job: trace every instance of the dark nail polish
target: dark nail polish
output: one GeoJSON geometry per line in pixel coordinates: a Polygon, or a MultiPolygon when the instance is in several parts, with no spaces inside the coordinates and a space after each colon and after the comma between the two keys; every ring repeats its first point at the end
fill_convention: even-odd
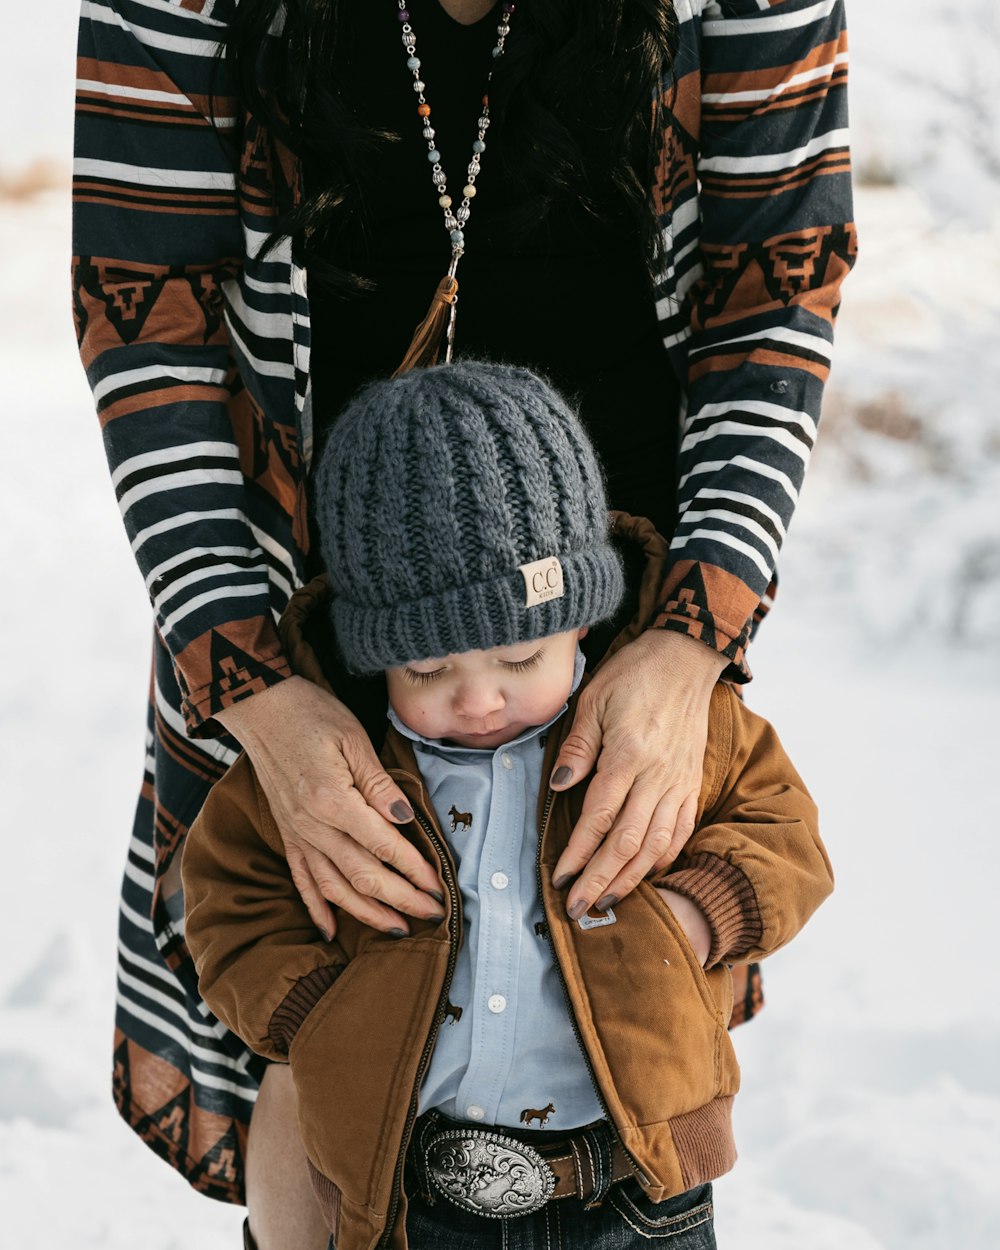
{"type": "Polygon", "coordinates": [[[446,920],[446,916],[443,914],[435,915],[428,918],[431,922],[439,924],[442,923],[446,920]]]}
{"type": "Polygon", "coordinates": [[[333,934],[325,928],[320,928],[320,931],[324,939],[328,943],[333,940],[333,934]]]}
{"type": "Polygon", "coordinates": [[[559,786],[568,782],[572,776],[572,771],[567,765],[563,765],[556,769],[551,779],[552,786],[559,786]]]}
{"type": "Polygon", "coordinates": [[[407,937],[408,935],[406,931],[400,928],[393,928],[388,931],[387,936],[398,940],[407,937]]]}
{"type": "Polygon", "coordinates": [[[608,894],[600,899],[596,905],[596,910],[604,912],[614,907],[619,901],[619,896],[612,894],[608,894]]]}
{"type": "Polygon", "coordinates": [[[568,910],[569,917],[574,921],[580,918],[587,910],[588,904],[583,900],[577,900],[568,910]]]}
{"type": "Polygon", "coordinates": [[[414,814],[409,804],[402,800],[398,800],[391,805],[390,810],[394,820],[401,822],[408,822],[414,820],[414,814]]]}
{"type": "Polygon", "coordinates": [[[553,887],[557,890],[563,890],[569,885],[573,878],[571,874],[563,874],[553,880],[553,887]]]}
{"type": "Polygon", "coordinates": [[[444,896],[440,891],[432,890],[427,892],[433,899],[443,906],[445,901],[444,896]]]}

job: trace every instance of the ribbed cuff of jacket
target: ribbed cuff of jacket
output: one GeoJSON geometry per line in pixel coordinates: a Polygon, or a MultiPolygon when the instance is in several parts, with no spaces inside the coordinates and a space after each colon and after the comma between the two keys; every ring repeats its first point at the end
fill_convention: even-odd
{"type": "Polygon", "coordinates": [[[668,571],[657,607],[647,627],[680,631],[724,655],[731,663],[721,676],[730,682],[745,683],[752,679],[745,654],[761,597],[731,573],[717,567],[688,560],[675,563],[668,571]]]}
{"type": "Polygon", "coordinates": [[[269,1024],[268,1037],[278,1052],[287,1055],[293,1039],[309,1014],[338,978],[343,970],[343,965],[328,965],[316,969],[299,979],[273,1013],[269,1024]]]}
{"type": "Polygon", "coordinates": [[[703,851],[688,858],[682,868],[662,873],[651,879],[654,885],[671,890],[688,898],[704,912],[713,937],[705,967],[740,958],[759,943],[763,927],[753,886],[742,871],[727,861],[703,851]]]}

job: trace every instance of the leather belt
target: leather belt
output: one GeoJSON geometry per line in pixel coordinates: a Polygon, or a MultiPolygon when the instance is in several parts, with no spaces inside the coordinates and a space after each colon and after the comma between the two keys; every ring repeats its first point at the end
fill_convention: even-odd
{"type": "Polygon", "coordinates": [[[611,1183],[634,1176],[634,1169],[607,1123],[603,1121],[569,1135],[534,1134],[528,1141],[516,1130],[453,1122],[432,1111],[418,1121],[413,1143],[419,1168],[435,1192],[462,1209],[486,1218],[507,1218],[530,1214],[556,1198],[576,1197],[593,1206],[602,1201],[611,1183]]]}

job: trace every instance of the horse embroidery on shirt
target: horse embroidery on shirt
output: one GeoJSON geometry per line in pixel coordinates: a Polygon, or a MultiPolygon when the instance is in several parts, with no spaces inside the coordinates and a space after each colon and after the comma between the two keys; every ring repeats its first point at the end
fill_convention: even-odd
{"type": "Polygon", "coordinates": [[[457,810],[454,803],[449,810],[449,814],[451,818],[451,832],[455,833],[459,825],[463,825],[463,831],[471,829],[473,821],[473,816],[471,812],[461,812],[457,810]]]}
{"type": "Polygon", "coordinates": [[[538,1119],[541,1128],[547,1124],[550,1115],[554,1114],[556,1110],[553,1104],[550,1101],[544,1108],[538,1109],[523,1109],[519,1118],[521,1123],[530,1126],[532,1119],[538,1119]]]}

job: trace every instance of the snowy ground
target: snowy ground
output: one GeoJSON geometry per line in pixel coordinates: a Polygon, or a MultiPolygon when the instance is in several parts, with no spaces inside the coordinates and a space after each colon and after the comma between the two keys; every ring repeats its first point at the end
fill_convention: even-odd
{"type": "MultiPolygon", "coordinates": [[[[984,174],[996,132],[980,124],[960,151],[946,139],[961,125],[984,48],[998,50],[994,3],[969,2],[951,24],[930,0],[881,0],[878,6],[855,4],[856,114],[862,166],[882,185],[863,188],[858,202],[865,261],[849,286],[826,430],[782,565],[781,604],[754,647],[753,705],[773,718],[820,803],[839,890],[799,940],[768,965],[766,1014],[736,1035],[745,1075],[737,1112],[741,1164],[717,1186],[719,1243],[726,1250],[992,1250],[1000,1246],[1000,997],[994,991],[1000,930],[990,869],[1000,863],[991,800],[1000,698],[992,627],[1000,611],[1000,353],[1000,184],[984,174]],[[920,78],[940,52],[941,81],[920,78]]],[[[3,268],[4,491],[0,492],[0,555],[6,583],[0,605],[0,789],[8,864],[0,889],[5,958],[0,968],[0,1242],[20,1250],[75,1244],[83,1250],[213,1250],[239,1245],[239,1213],[196,1196],[118,1122],[108,1095],[116,897],[141,761],[148,626],[141,587],[120,526],[70,329],[64,196],[0,206],[0,228],[8,241],[3,268]]]]}

